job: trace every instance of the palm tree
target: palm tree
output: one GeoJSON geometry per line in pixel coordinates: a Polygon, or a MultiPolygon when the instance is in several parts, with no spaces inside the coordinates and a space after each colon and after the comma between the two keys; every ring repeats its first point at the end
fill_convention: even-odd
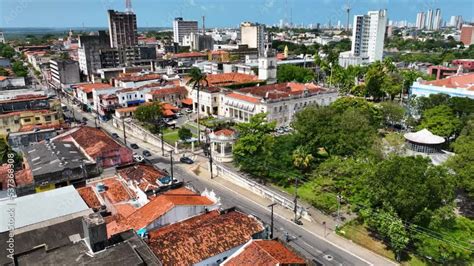
{"type": "Polygon", "coordinates": [[[292,157],[293,161],[293,164],[304,173],[309,169],[314,159],[313,155],[307,151],[304,147],[300,146],[295,150],[294,149],[292,157]]]}
{"type": "Polygon", "coordinates": [[[200,115],[200,91],[203,86],[207,87],[208,85],[207,77],[205,73],[202,73],[200,69],[195,67],[192,67],[189,75],[190,79],[187,83],[188,85],[192,85],[192,89],[197,91],[197,114],[198,134],[198,141],[200,144],[200,127],[199,123],[200,115]]]}

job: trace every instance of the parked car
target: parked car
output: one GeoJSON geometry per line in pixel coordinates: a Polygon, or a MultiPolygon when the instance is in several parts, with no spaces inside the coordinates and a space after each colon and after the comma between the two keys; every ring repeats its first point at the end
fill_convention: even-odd
{"type": "Polygon", "coordinates": [[[177,116],[178,118],[183,116],[183,114],[179,112],[175,114],[176,118],[177,116]]]}
{"type": "Polygon", "coordinates": [[[142,156],[148,157],[152,156],[151,152],[147,150],[143,150],[142,154],[144,155],[142,156]]]}
{"type": "Polygon", "coordinates": [[[143,162],[144,160],[144,158],[142,156],[138,155],[134,156],[133,159],[137,162],[143,162]]]}
{"type": "Polygon", "coordinates": [[[139,147],[137,144],[133,143],[131,143],[130,146],[132,149],[138,149],[139,147]]]}
{"type": "Polygon", "coordinates": [[[188,108],[184,108],[183,111],[185,111],[187,113],[192,113],[192,110],[188,108]]]}
{"type": "Polygon", "coordinates": [[[180,162],[182,163],[189,164],[193,164],[194,162],[191,158],[184,156],[180,158],[180,162]]]}
{"type": "Polygon", "coordinates": [[[82,121],[87,122],[89,120],[85,117],[82,117],[82,121]]]}
{"type": "Polygon", "coordinates": [[[119,139],[119,135],[116,133],[112,133],[112,135],[111,133],[112,137],[117,139],[118,137],[119,139]]]}

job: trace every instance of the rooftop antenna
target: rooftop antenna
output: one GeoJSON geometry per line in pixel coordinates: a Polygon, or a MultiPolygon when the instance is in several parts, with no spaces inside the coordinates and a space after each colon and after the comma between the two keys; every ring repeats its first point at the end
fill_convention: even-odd
{"type": "Polygon", "coordinates": [[[346,27],[346,31],[350,30],[349,29],[350,14],[351,8],[350,4],[348,3],[349,4],[345,5],[345,10],[347,14],[347,20],[346,27]]]}
{"type": "Polygon", "coordinates": [[[126,13],[133,13],[131,0],[126,0],[126,7],[125,9],[126,13]]]}

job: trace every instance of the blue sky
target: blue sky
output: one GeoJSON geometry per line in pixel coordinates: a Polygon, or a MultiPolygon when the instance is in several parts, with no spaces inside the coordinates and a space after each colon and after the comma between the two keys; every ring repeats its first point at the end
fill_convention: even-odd
{"type": "MultiPolygon", "coordinates": [[[[187,19],[201,20],[201,16],[206,16],[206,26],[213,27],[236,26],[242,21],[253,21],[268,24],[277,24],[280,19],[289,18],[292,13],[293,23],[301,24],[318,23],[327,24],[330,19],[334,25],[339,20],[345,24],[346,18],[343,8],[346,3],[350,3],[352,7],[351,15],[365,13],[369,10],[388,8],[389,20],[407,20],[411,22],[415,22],[417,12],[425,11],[429,8],[441,8],[443,19],[449,20],[451,15],[461,15],[467,20],[474,20],[474,0],[468,0],[309,0],[132,0],[133,9],[137,15],[138,27],[171,27],[171,22],[174,17],[181,16],[187,19]]],[[[80,27],[107,26],[106,9],[124,10],[125,0],[0,0],[0,27],[80,27]]]]}

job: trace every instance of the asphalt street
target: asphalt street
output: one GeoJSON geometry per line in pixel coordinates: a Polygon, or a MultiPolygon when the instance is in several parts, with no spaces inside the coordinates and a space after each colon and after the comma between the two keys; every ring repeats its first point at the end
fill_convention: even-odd
{"type": "MultiPolygon", "coordinates": [[[[309,258],[317,265],[372,265],[367,261],[338,246],[333,245],[322,237],[315,234],[285,218],[275,213],[274,218],[274,231],[275,236],[284,241],[309,258]]],[[[176,157],[174,157],[174,177],[179,180],[183,181],[197,190],[201,192],[205,189],[213,190],[221,200],[222,208],[236,207],[241,210],[257,217],[270,226],[271,221],[270,208],[252,200],[212,180],[197,176],[185,169],[176,157]]],[[[168,170],[170,172],[170,164],[169,155],[161,156],[161,149],[155,147],[154,151],[150,150],[153,156],[146,158],[146,161],[153,164],[159,168],[168,170]]],[[[83,117],[87,117],[87,126],[95,126],[95,121],[90,113],[85,114],[79,111],[75,105],[74,116],[80,121],[83,117]]],[[[127,136],[127,147],[132,143],[136,143],[140,148],[133,150],[139,154],[142,154],[144,144],[131,136],[127,136]]],[[[118,140],[123,143],[123,133],[112,127],[101,127],[104,129],[112,130],[108,133],[116,133],[120,136],[118,140]]],[[[72,116],[70,105],[66,116],[72,116]]],[[[97,122],[98,127],[105,122],[97,122]]]]}

